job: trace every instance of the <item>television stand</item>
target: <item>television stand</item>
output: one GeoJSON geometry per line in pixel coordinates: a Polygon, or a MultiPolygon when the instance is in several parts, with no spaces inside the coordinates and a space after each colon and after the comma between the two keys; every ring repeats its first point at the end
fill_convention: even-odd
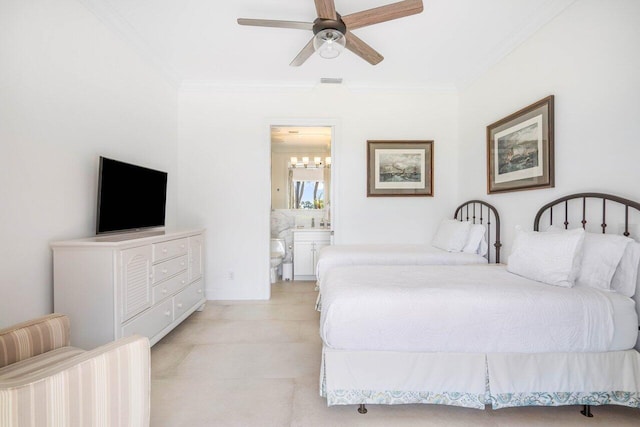
{"type": "Polygon", "coordinates": [[[97,236],[89,238],[52,243],[54,267],[54,311],[68,315],[71,321],[71,345],[88,350],[128,335],[137,334],[149,337],[152,346],[205,303],[203,266],[204,260],[204,229],[186,231],[168,232],[162,230],[97,236]]]}

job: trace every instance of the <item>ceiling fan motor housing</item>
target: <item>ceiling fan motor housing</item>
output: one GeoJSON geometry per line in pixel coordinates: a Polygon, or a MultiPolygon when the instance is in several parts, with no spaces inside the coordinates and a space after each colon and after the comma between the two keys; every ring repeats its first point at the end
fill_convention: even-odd
{"type": "Polygon", "coordinates": [[[315,19],[313,23],[313,31],[314,35],[326,29],[330,29],[335,30],[339,32],[343,35],[347,34],[346,33],[346,25],[342,20],[339,14],[336,13],[337,18],[336,20],[319,18],[315,19]]]}

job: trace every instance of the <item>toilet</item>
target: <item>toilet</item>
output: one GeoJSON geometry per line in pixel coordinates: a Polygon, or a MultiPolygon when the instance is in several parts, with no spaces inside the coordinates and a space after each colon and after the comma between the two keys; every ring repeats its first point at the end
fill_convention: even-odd
{"type": "Polygon", "coordinates": [[[275,283],[277,280],[277,271],[279,266],[281,265],[286,252],[285,247],[285,240],[280,238],[271,238],[270,245],[270,255],[271,277],[271,284],[275,283]]]}

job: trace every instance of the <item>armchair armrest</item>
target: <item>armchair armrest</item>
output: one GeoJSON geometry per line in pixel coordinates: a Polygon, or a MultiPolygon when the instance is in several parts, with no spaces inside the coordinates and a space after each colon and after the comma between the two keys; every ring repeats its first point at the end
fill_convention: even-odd
{"type": "Polygon", "coordinates": [[[40,318],[21,323],[5,329],[0,330],[0,368],[19,361],[25,359],[62,347],[69,346],[70,342],[70,323],[69,319],[66,315],[54,313],[40,318]]]}
{"type": "Polygon", "coordinates": [[[83,353],[44,369],[14,379],[0,380],[0,424],[8,427],[37,425],[42,426],[148,426],[150,417],[150,348],[148,338],[139,336],[130,336],[83,353]]]}

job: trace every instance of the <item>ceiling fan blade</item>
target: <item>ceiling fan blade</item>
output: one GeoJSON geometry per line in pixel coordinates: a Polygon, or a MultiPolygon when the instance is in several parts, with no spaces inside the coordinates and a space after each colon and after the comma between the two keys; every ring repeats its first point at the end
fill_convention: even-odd
{"type": "Polygon", "coordinates": [[[319,17],[325,19],[336,20],[337,18],[334,0],[314,0],[318,16],[319,17]]]}
{"type": "Polygon", "coordinates": [[[423,11],[423,5],[422,0],[405,0],[399,2],[355,13],[341,17],[346,25],[348,30],[351,30],[383,22],[392,20],[419,13],[423,11]]]}
{"type": "Polygon", "coordinates": [[[303,64],[315,51],[313,43],[313,37],[298,54],[293,60],[290,64],[290,66],[299,66],[303,64]]]}
{"type": "Polygon", "coordinates": [[[362,58],[366,61],[373,65],[375,65],[382,61],[385,58],[363,41],[350,32],[347,32],[346,36],[346,48],[362,58]]]}
{"type": "Polygon", "coordinates": [[[256,26],[266,27],[287,28],[309,30],[313,30],[313,23],[294,21],[271,20],[263,19],[256,19],[238,18],[237,21],[239,25],[256,26]]]}

